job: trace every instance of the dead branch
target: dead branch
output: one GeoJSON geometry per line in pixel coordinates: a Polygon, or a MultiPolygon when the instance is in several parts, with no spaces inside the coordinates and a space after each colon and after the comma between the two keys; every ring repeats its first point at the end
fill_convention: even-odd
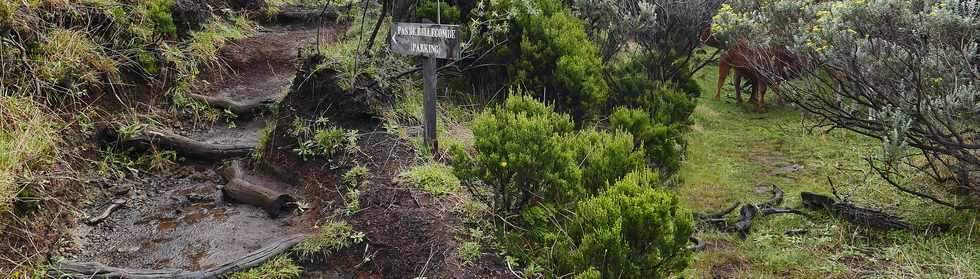
{"type": "Polygon", "coordinates": [[[828,196],[806,192],[802,192],[801,197],[803,204],[809,208],[817,210],[827,210],[833,215],[855,225],[874,229],[887,230],[897,229],[908,230],[913,229],[912,225],[895,216],[873,209],[859,207],[848,202],[838,202],[828,196]]]}

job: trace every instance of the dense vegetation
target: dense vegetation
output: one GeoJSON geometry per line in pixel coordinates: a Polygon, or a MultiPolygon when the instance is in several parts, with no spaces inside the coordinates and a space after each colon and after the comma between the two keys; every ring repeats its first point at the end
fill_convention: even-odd
{"type": "MultiPolygon", "coordinates": [[[[316,233],[262,265],[230,275],[234,278],[298,278],[305,268],[338,256],[383,266],[368,251],[377,241],[364,226],[379,221],[353,222],[365,211],[394,204],[377,205],[378,197],[410,197],[417,207],[440,205],[438,220],[459,228],[438,232],[454,251],[439,251],[449,265],[465,268],[483,264],[525,278],[654,278],[727,276],[776,277],[847,277],[856,273],[889,277],[977,277],[980,272],[976,216],[980,176],[980,96],[976,81],[980,75],[980,1],[912,1],[890,0],[838,1],[603,0],[369,1],[204,1],[146,0],[24,1],[0,0],[0,230],[10,243],[49,241],[36,250],[52,249],[70,239],[78,208],[90,205],[94,178],[63,179],[77,173],[121,181],[185,161],[173,151],[152,149],[142,153],[102,145],[104,124],[116,126],[121,134],[134,135],[155,123],[177,121],[235,126],[235,114],[187,97],[204,86],[203,71],[225,67],[218,49],[262,30],[257,22],[274,18],[286,5],[309,4],[313,11],[344,11],[344,29],[336,34],[336,43],[298,51],[302,63],[290,93],[336,94],[333,107],[309,116],[276,103],[251,160],[274,165],[284,153],[299,159],[289,167],[318,170],[303,181],[306,191],[328,189],[327,210],[298,201],[290,206],[329,213],[329,217],[313,220],[316,233]],[[698,218],[735,202],[762,200],[771,183],[784,188],[789,206],[798,208],[800,192],[832,193],[844,204],[866,206],[909,220],[915,230],[880,232],[816,211],[756,219],[753,234],[741,239],[698,218]],[[393,21],[458,23],[463,29],[462,59],[440,62],[438,152],[420,139],[423,100],[417,59],[391,53],[384,42],[393,21]],[[716,57],[725,50],[704,45],[718,39],[721,47],[750,42],[742,47],[787,50],[798,65],[790,75],[764,62],[741,68],[782,84],[776,91],[792,103],[759,113],[700,97],[715,84],[716,57]],[[394,175],[370,173],[380,167],[355,159],[380,146],[402,146],[402,140],[412,153],[388,152],[382,168],[394,175]],[[361,192],[380,183],[383,189],[418,189],[407,194],[361,192]],[[394,139],[367,148],[362,142],[384,132],[394,139]],[[388,161],[400,153],[411,166],[389,170],[388,161]],[[66,236],[35,236],[63,230],[66,236]]],[[[2,250],[13,274],[39,276],[60,258],[2,250]]]]}

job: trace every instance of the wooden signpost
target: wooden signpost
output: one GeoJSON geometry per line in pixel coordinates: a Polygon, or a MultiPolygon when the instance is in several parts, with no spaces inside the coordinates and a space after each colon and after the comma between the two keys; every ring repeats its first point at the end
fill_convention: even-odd
{"type": "Polygon", "coordinates": [[[436,127],[436,107],[437,59],[444,59],[455,60],[460,58],[460,29],[458,25],[427,24],[419,23],[394,23],[391,30],[391,49],[394,53],[427,57],[423,63],[424,99],[423,105],[424,113],[424,141],[431,149],[433,154],[437,154],[438,150],[436,127]]]}

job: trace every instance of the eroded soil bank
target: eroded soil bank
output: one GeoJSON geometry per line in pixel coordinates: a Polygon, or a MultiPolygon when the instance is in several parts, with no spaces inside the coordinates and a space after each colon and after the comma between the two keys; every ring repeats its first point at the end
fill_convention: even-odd
{"type": "MultiPolygon", "coordinates": [[[[72,232],[72,246],[66,254],[67,262],[96,263],[114,268],[138,270],[178,270],[182,272],[208,272],[263,251],[278,240],[301,234],[316,234],[320,226],[332,220],[344,220],[364,235],[364,241],[318,259],[297,259],[304,269],[303,278],[401,278],[422,276],[432,278],[499,278],[509,273],[499,256],[487,252],[467,265],[458,258],[459,236],[465,227],[454,209],[460,202],[443,197],[437,197],[401,181],[397,175],[420,161],[412,145],[404,139],[388,133],[370,112],[330,118],[344,128],[356,131],[356,152],[334,160],[307,160],[295,154],[296,140],[289,130],[296,117],[311,121],[326,114],[324,108],[348,106],[350,102],[367,102],[357,98],[340,100],[322,92],[327,87],[311,90],[295,83],[313,78],[312,84],[326,84],[336,90],[334,75],[311,76],[311,68],[300,69],[301,50],[310,46],[319,37],[321,44],[334,43],[343,26],[335,24],[322,29],[303,23],[268,27],[248,38],[228,44],[219,51],[225,63],[201,75],[210,84],[194,97],[220,109],[228,109],[235,114],[226,122],[207,125],[184,119],[149,128],[201,145],[255,147],[267,143],[260,161],[252,161],[252,153],[226,158],[191,158],[180,154],[174,165],[158,170],[134,173],[121,180],[103,180],[100,201],[84,210],[90,216],[101,216],[114,204],[119,204],[103,219],[89,223],[82,221],[72,232]],[[275,218],[259,207],[230,200],[221,190],[231,183],[222,173],[230,160],[241,160],[247,173],[242,179],[294,197],[293,210],[275,218]],[[356,166],[368,169],[358,188],[360,205],[356,212],[342,213],[346,205],[343,174],[356,166]],[[273,114],[267,107],[281,100],[280,114],[273,114]],[[273,130],[264,143],[259,136],[266,127],[273,130]],[[309,110],[304,114],[295,114],[297,106],[309,110]]],[[[144,151],[159,151],[165,140],[159,137],[148,140],[144,151]]]]}

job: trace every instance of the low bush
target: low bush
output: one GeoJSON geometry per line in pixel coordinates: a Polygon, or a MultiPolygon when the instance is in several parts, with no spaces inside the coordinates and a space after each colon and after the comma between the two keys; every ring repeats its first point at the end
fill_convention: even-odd
{"type": "Polygon", "coordinates": [[[581,272],[586,278],[595,278],[596,271],[604,278],[669,278],[673,273],[683,271],[691,257],[691,251],[686,248],[689,238],[693,231],[693,221],[691,213],[681,208],[678,199],[671,193],[656,189],[659,185],[659,176],[648,169],[631,173],[613,185],[608,191],[578,203],[575,216],[565,228],[569,238],[552,251],[556,266],[556,274],[573,274],[581,272]]]}
{"type": "Polygon", "coordinates": [[[473,129],[477,154],[473,159],[460,148],[455,148],[451,151],[454,156],[454,166],[459,177],[465,179],[477,179],[493,187],[494,201],[493,207],[499,211],[510,211],[517,212],[530,202],[532,197],[540,198],[545,202],[554,202],[573,201],[584,192],[579,183],[581,173],[570,152],[564,150],[561,137],[571,131],[573,127],[572,121],[568,115],[556,113],[552,108],[526,95],[520,90],[515,90],[502,106],[487,110],[474,120],[473,129]]]}
{"type": "Polygon", "coordinates": [[[608,185],[615,182],[633,170],[644,168],[646,164],[644,151],[641,146],[634,144],[634,137],[626,131],[602,132],[594,130],[583,130],[568,139],[565,143],[575,156],[575,161],[580,164],[582,172],[582,185],[594,194],[604,191],[608,185]]]}
{"type": "Polygon", "coordinates": [[[645,111],[636,109],[620,108],[615,110],[609,119],[609,124],[612,129],[629,132],[637,143],[645,149],[648,163],[666,174],[673,174],[679,169],[684,150],[683,127],[679,124],[666,124],[657,121],[657,117],[652,116],[645,111]]]}

